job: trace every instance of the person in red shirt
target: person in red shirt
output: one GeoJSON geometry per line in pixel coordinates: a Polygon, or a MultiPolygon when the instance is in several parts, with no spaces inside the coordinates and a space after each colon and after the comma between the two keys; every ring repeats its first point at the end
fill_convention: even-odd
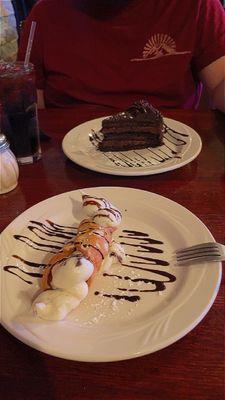
{"type": "Polygon", "coordinates": [[[20,42],[19,59],[24,60],[31,22],[37,23],[30,61],[35,64],[39,107],[73,107],[80,103],[96,104],[123,109],[129,106],[135,101],[145,98],[157,108],[198,108],[202,82],[206,87],[213,106],[225,112],[224,89],[225,85],[225,12],[219,0],[105,0],[40,0],[33,8],[25,23],[20,42]]]}

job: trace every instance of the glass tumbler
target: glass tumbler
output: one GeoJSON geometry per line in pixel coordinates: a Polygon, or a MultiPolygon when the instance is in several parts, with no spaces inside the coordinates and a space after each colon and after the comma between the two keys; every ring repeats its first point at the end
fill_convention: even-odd
{"type": "Polygon", "coordinates": [[[12,63],[0,62],[0,101],[1,105],[0,109],[1,117],[1,130],[6,136],[10,144],[10,148],[15,155],[19,164],[29,164],[41,158],[41,154],[39,128],[37,110],[37,100],[34,68],[33,64],[24,65],[24,62],[14,62],[12,63]]]}

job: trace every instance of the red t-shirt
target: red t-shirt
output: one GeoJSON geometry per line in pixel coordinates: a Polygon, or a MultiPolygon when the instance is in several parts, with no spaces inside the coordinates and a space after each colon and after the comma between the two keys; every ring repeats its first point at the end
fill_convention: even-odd
{"type": "Polygon", "coordinates": [[[24,59],[31,21],[37,21],[37,26],[30,60],[36,65],[37,87],[44,90],[46,105],[50,107],[70,107],[83,102],[109,106],[122,109],[142,98],[148,99],[154,106],[162,108],[195,108],[199,97],[199,86],[198,73],[206,66],[225,55],[225,14],[219,0],[134,0],[116,16],[108,20],[101,20],[91,17],[77,7],[78,0],[41,0],[33,8],[25,24],[20,44],[19,59],[24,59]]]}

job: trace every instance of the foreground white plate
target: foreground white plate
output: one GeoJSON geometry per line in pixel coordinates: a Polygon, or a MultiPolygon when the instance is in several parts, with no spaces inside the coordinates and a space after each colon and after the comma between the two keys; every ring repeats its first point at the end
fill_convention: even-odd
{"type": "Polygon", "coordinates": [[[75,162],[79,165],[87,168],[91,170],[108,174],[129,176],[148,175],[160,173],[179,168],[189,163],[198,156],[202,147],[202,143],[198,134],[190,127],[180,122],[168,118],[164,118],[165,125],[180,133],[175,133],[171,131],[167,132],[164,137],[164,145],[153,149],[149,148],[135,151],[117,152],[101,152],[95,149],[88,137],[92,130],[97,131],[101,128],[101,122],[103,118],[99,118],[82,124],[74,128],[69,132],[65,136],[62,143],[62,147],[65,154],[69,159],[75,162]]]}
{"type": "Polygon", "coordinates": [[[171,260],[171,253],[177,248],[202,242],[214,240],[209,231],[199,219],[186,209],[173,201],[153,193],[129,188],[115,187],[85,188],[85,192],[110,199],[123,213],[123,222],[117,233],[118,238],[123,244],[128,257],[125,266],[113,265],[108,273],[115,276],[105,276],[101,272],[96,278],[88,296],[80,306],[68,316],[67,320],[59,322],[51,322],[37,321],[29,312],[32,298],[38,289],[38,278],[30,274],[42,272],[34,263],[45,264],[50,256],[49,250],[56,251],[66,239],[69,232],[76,232],[71,226],[76,227],[84,216],[81,207],[81,195],[79,191],[64,193],[39,203],[23,213],[10,224],[1,235],[2,251],[1,250],[2,324],[7,330],[23,342],[39,350],[52,355],[68,359],[86,361],[110,361],[132,358],[156,351],[169,345],[185,335],[199,323],[212,305],[217,293],[221,278],[221,263],[215,263],[184,267],[176,267],[171,260]],[[133,302],[125,300],[129,298],[139,296],[139,300],[133,302]],[[153,291],[157,287],[162,289],[165,284],[165,290],[153,291]],[[116,299],[110,295],[121,297],[116,299]]]}

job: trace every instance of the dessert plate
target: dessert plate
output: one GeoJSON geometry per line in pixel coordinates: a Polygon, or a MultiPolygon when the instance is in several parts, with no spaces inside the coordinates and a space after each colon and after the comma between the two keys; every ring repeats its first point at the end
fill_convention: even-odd
{"type": "Polygon", "coordinates": [[[119,152],[104,152],[98,151],[88,138],[92,131],[98,131],[101,127],[101,122],[103,118],[99,118],[84,123],[74,128],[65,135],[62,143],[62,147],[65,154],[69,159],[81,166],[89,169],[95,171],[113,175],[136,176],[156,174],[165,172],[179,168],[189,163],[198,156],[202,147],[201,137],[192,128],[180,122],[168,118],[164,118],[164,122],[170,129],[165,133],[164,140],[164,145],[156,148],[149,148],[138,150],[119,152]]]}
{"type": "Polygon", "coordinates": [[[91,286],[87,298],[63,321],[53,322],[36,319],[30,311],[31,303],[39,287],[39,277],[49,257],[62,246],[63,242],[75,234],[77,225],[83,217],[81,206],[81,195],[78,190],[58,195],[35,205],[16,218],[4,231],[1,236],[2,249],[1,253],[2,325],[14,336],[31,347],[46,353],[63,358],[82,361],[112,361],[133,358],[157,351],[175,342],[194,328],[203,318],[213,304],[219,288],[221,277],[221,263],[202,264],[197,266],[177,267],[173,262],[171,255],[175,249],[214,239],[204,224],[192,213],[180,205],[162,196],[141,190],[119,187],[97,187],[83,190],[93,196],[106,197],[122,211],[123,220],[116,237],[124,246],[127,258],[123,265],[113,265],[108,272],[100,272],[91,286]]]}

